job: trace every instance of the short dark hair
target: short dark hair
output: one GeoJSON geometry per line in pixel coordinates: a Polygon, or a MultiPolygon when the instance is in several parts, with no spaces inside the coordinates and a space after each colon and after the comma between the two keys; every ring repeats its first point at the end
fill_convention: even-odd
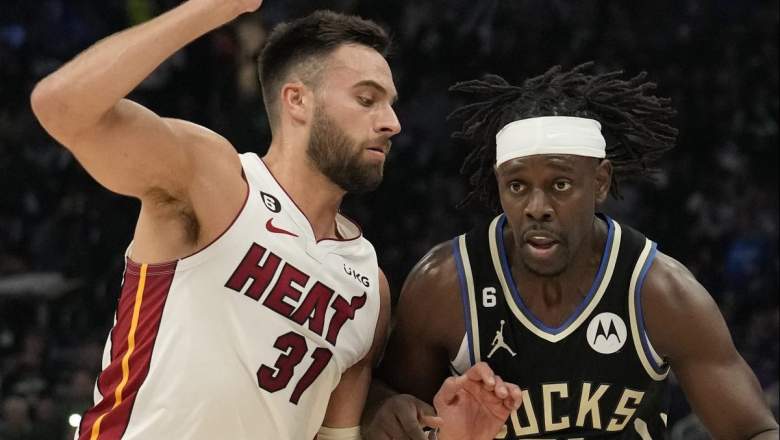
{"type": "Polygon", "coordinates": [[[299,19],[278,24],[269,35],[267,42],[258,59],[258,70],[265,105],[272,127],[275,123],[276,115],[275,107],[279,91],[292,70],[305,64],[320,66],[316,63],[310,63],[328,55],[343,44],[358,44],[372,48],[387,58],[390,47],[390,39],[387,33],[375,22],[352,15],[347,15],[327,10],[319,10],[299,19]]]}
{"type": "Polygon", "coordinates": [[[452,135],[467,141],[475,146],[464,162],[460,171],[469,177],[472,189],[460,206],[479,200],[493,210],[500,210],[499,196],[494,174],[495,154],[495,136],[504,125],[519,119],[547,116],[572,116],[590,118],[600,121],[607,144],[607,159],[613,162],[613,171],[611,192],[614,197],[619,197],[619,182],[626,178],[639,177],[651,177],[654,170],[651,166],[663,153],[674,147],[678,130],[667,123],[676,113],[669,98],[658,97],[651,93],[657,84],[646,81],[645,71],[629,79],[622,79],[623,71],[594,74],[585,73],[594,65],[589,61],[566,72],[558,65],[543,74],[526,80],[519,86],[513,86],[498,75],[487,75],[482,79],[457,83],[449,90],[469,94],[475,101],[454,110],[448,118],[462,122],[461,128],[452,135]]]}

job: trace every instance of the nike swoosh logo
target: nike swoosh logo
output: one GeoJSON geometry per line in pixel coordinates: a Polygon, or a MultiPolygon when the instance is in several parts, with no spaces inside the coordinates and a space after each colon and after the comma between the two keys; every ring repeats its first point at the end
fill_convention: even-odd
{"type": "Polygon", "coordinates": [[[268,231],[273,233],[284,234],[289,235],[294,237],[298,237],[298,235],[292,232],[274,226],[272,223],[273,218],[269,218],[265,226],[268,231]]]}

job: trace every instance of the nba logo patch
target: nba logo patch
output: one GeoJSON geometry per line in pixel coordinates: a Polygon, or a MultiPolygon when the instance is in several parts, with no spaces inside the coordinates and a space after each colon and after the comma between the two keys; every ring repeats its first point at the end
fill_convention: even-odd
{"type": "Polygon", "coordinates": [[[616,352],[622,348],[626,341],[627,337],[627,331],[625,323],[618,315],[608,312],[604,312],[594,317],[589,324],[586,337],[589,344],[596,352],[603,354],[611,354],[616,352]]]}

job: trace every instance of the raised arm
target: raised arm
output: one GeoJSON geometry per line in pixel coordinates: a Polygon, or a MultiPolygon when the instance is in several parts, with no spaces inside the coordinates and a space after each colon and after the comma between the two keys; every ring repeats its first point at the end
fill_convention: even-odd
{"type": "Polygon", "coordinates": [[[666,255],[660,254],[649,271],[642,293],[642,304],[651,341],[659,354],[667,360],[680,383],[692,408],[716,439],[778,439],[778,427],[765,401],[758,381],[748,365],[736,350],[725,322],[717,306],[709,294],[683,265],[666,255]]]}
{"type": "Polygon", "coordinates": [[[240,176],[240,165],[233,148],[225,139],[206,129],[184,121],[162,118],[140,105],[123,98],[129,93],[161,63],[186,44],[244,12],[259,8],[260,0],[190,0],[156,18],[103,39],[38,83],[31,96],[32,108],[44,128],[57,140],[69,149],[90,174],[101,184],[114,192],[139,198],[143,203],[140,224],[146,216],[151,224],[161,217],[171,217],[203,209],[217,199],[214,194],[223,193],[223,204],[230,207],[234,215],[243,199],[243,183],[240,176]]]}

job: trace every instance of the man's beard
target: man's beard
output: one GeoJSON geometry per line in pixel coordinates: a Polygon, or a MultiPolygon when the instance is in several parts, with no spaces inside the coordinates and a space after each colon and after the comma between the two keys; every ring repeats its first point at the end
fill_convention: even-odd
{"type": "Polygon", "coordinates": [[[384,162],[369,162],[361,160],[363,149],[358,147],[354,141],[327,116],[323,110],[317,109],[314,114],[313,122],[309,144],[307,148],[307,155],[318,170],[346,192],[360,194],[375,190],[382,181],[384,162]]]}

